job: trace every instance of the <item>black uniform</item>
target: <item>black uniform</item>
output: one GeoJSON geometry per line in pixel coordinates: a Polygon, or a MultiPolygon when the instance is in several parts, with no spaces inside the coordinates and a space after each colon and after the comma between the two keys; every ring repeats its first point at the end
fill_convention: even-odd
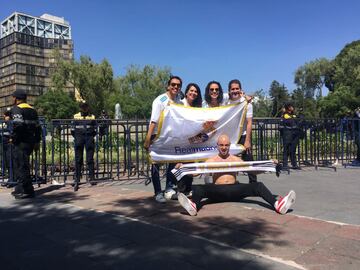
{"type": "Polygon", "coordinates": [[[300,137],[300,129],[298,125],[298,120],[295,114],[288,113],[284,113],[282,117],[279,129],[283,140],[283,167],[288,167],[288,158],[290,155],[291,164],[293,168],[299,168],[296,160],[296,149],[298,145],[300,137]]]}
{"type": "Polygon", "coordinates": [[[9,179],[9,182],[13,182],[12,171],[13,170],[10,170],[11,165],[12,149],[12,144],[10,144],[11,132],[10,125],[9,121],[4,121],[1,125],[1,130],[0,130],[2,153],[3,153],[2,157],[2,161],[1,165],[4,175],[7,171],[9,179]]]}
{"type": "Polygon", "coordinates": [[[94,180],[94,157],[95,146],[94,137],[96,134],[96,123],[94,115],[81,112],[74,115],[72,134],[75,140],[75,184],[80,182],[82,166],[83,166],[83,152],[85,147],[86,151],[86,155],[87,169],[88,167],[90,181],[94,180]]]}
{"type": "Polygon", "coordinates": [[[12,165],[13,163],[13,176],[17,184],[13,193],[12,193],[15,197],[25,195],[34,196],[34,191],[30,174],[30,156],[36,144],[40,143],[41,135],[41,130],[36,110],[26,103],[21,103],[11,108],[12,122],[13,123],[11,135],[13,146],[12,165]]]}

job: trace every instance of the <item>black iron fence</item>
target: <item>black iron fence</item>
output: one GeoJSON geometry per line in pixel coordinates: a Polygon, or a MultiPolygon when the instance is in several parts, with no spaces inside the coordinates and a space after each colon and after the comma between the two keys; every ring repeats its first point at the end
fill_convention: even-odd
{"type": "MultiPolygon", "coordinates": [[[[96,120],[95,152],[94,156],[95,166],[95,179],[99,181],[146,180],[150,173],[150,166],[147,153],[143,148],[143,143],[147,133],[148,121],[143,121],[96,120]]],[[[313,119],[309,120],[301,120],[300,126],[302,134],[297,151],[298,160],[302,166],[331,166],[335,164],[344,165],[350,164],[356,157],[357,151],[356,143],[360,141],[359,119],[313,119]]],[[[35,183],[39,184],[50,181],[56,181],[62,183],[73,183],[75,167],[74,139],[71,133],[72,125],[72,120],[54,120],[49,123],[42,122],[42,137],[40,149],[33,153],[31,160],[32,175],[35,183]]],[[[281,161],[283,153],[282,146],[282,141],[279,130],[280,119],[274,118],[269,119],[255,118],[253,122],[252,149],[255,160],[277,159],[281,161]]],[[[7,124],[0,121],[1,129],[0,133],[1,139],[0,158],[1,166],[0,183],[12,183],[12,145],[9,141],[7,124]]],[[[89,179],[85,161],[82,177],[83,183],[89,179]]]]}

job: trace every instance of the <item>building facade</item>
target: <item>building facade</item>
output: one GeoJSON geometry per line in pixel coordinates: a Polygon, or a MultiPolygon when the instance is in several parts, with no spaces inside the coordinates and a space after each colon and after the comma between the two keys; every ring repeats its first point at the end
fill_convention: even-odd
{"type": "MultiPolygon", "coordinates": [[[[28,95],[28,103],[33,104],[36,98],[48,90],[51,86],[51,72],[55,62],[54,54],[54,50],[58,50],[62,58],[66,60],[73,59],[73,43],[71,37],[71,26],[62,18],[46,14],[36,17],[21,13],[16,12],[1,22],[0,37],[0,112],[4,111],[7,107],[12,106],[12,93],[17,89],[22,89],[26,91],[28,95]]],[[[74,91],[73,86],[67,85],[67,91],[74,91]]]]}

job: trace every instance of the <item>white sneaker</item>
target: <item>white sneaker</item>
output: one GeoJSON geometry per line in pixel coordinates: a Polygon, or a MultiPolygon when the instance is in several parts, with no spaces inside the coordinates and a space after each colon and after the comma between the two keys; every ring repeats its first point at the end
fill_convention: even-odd
{"type": "Polygon", "coordinates": [[[164,192],[164,196],[166,200],[176,200],[177,198],[177,192],[175,190],[171,188],[172,189],[169,189],[164,192]]]}
{"type": "Polygon", "coordinates": [[[192,216],[196,216],[197,214],[197,209],[196,204],[186,197],[186,195],[182,193],[179,193],[178,196],[178,200],[181,206],[192,216]]]}
{"type": "Polygon", "coordinates": [[[157,194],[156,193],[155,200],[160,203],[165,203],[166,201],[166,199],[164,197],[162,192],[161,192],[157,194]]]}
{"type": "Polygon", "coordinates": [[[294,203],[296,198],[296,194],[295,191],[291,190],[285,197],[281,197],[276,201],[274,205],[276,212],[278,212],[280,214],[286,214],[288,210],[293,204],[294,203]]]}

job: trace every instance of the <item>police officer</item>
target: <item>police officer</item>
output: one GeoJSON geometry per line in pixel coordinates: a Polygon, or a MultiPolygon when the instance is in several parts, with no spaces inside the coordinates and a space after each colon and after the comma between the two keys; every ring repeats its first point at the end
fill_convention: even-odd
{"type": "Polygon", "coordinates": [[[41,130],[36,110],[26,102],[27,96],[25,90],[18,89],[13,94],[14,105],[11,110],[12,122],[11,139],[13,146],[12,165],[13,163],[13,174],[16,185],[12,194],[16,199],[31,198],[35,195],[30,174],[30,155],[34,149],[38,148],[41,137],[41,130]]]}
{"type": "Polygon", "coordinates": [[[75,174],[74,191],[78,191],[79,185],[83,163],[83,152],[85,146],[86,152],[86,159],[90,182],[93,185],[95,185],[94,178],[94,154],[95,146],[94,137],[96,134],[96,125],[95,116],[90,113],[89,105],[85,102],[80,103],[80,112],[74,115],[72,134],[75,140],[75,174]]]}
{"type": "Polygon", "coordinates": [[[13,183],[12,170],[10,170],[10,166],[12,153],[11,134],[10,129],[11,111],[11,108],[7,108],[3,115],[4,120],[3,121],[0,127],[0,130],[1,142],[3,157],[2,155],[3,160],[2,165],[2,171],[8,173],[8,179],[9,179],[7,183],[2,183],[2,186],[13,187],[16,185],[13,183]]]}
{"type": "Polygon", "coordinates": [[[288,156],[290,156],[291,164],[293,169],[300,169],[297,163],[296,158],[296,149],[298,145],[300,137],[300,129],[298,125],[298,120],[295,114],[294,110],[294,106],[289,102],[284,104],[284,111],[282,115],[280,124],[279,128],[283,141],[283,168],[288,170],[288,156]]]}

